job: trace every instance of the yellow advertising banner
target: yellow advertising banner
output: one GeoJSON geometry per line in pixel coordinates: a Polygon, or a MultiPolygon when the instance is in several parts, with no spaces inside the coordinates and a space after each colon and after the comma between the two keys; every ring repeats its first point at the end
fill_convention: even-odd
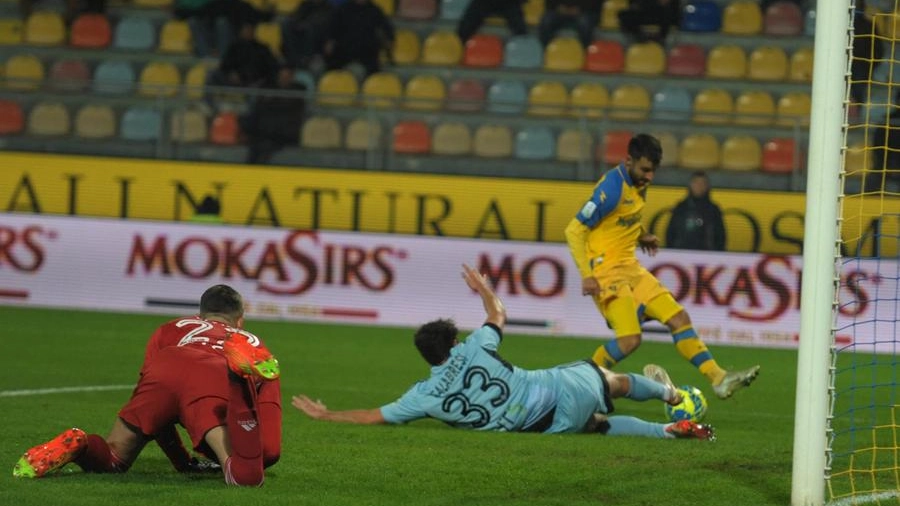
{"type": "MultiPolygon", "coordinates": [[[[205,163],[13,153],[0,153],[0,205],[3,211],[172,221],[188,220],[207,194],[220,199],[225,222],[243,225],[550,242],[564,242],[563,229],[592,192],[593,182],[509,179],[287,167],[266,167],[205,163]]],[[[730,251],[797,254],[801,251],[806,196],[795,193],[715,189],[711,197],[723,208],[728,235],[727,244],[730,251]]],[[[849,249],[868,255],[896,256],[900,218],[900,199],[870,196],[845,200],[843,230],[849,249]]],[[[671,209],[687,193],[684,188],[651,187],[643,221],[650,230],[663,238],[671,209]]]]}

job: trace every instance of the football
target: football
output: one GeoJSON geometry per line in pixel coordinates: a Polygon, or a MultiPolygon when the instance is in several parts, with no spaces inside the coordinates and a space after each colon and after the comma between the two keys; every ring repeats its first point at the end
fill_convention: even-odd
{"type": "Polygon", "coordinates": [[[673,405],[666,404],[665,409],[666,417],[673,422],[681,420],[690,420],[696,422],[702,421],[707,411],[708,406],[706,398],[700,389],[696,387],[688,385],[684,385],[677,388],[684,398],[681,404],[673,405]]]}

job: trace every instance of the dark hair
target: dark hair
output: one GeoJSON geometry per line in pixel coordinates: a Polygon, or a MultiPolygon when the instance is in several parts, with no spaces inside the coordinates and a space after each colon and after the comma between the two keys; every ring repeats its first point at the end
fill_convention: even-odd
{"type": "Polygon", "coordinates": [[[641,158],[646,158],[655,166],[660,164],[662,153],[662,148],[657,138],[647,134],[637,134],[629,141],[628,148],[628,154],[635,162],[641,158]]]}
{"type": "Polygon", "coordinates": [[[224,317],[234,324],[243,314],[244,310],[242,297],[236,290],[227,285],[219,284],[208,288],[202,295],[200,301],[200,316],[205,317],[213,315],[218,315],[224,317]]]}
{"type": "Polygon", "coordinates": [[[450,355],[450,350],[453,346],[458,334],[458,330],[454,322],[449,319],[441,319],[432,321],[421,326],[415,333],[414,340],[415,345],[426,362],[432,365],[438,365],[445,361],[450,355]]]}
{"type": "Polygon", "coordinates": [[[703,170],[696,170],[698,171],[694,171],[691,175],[691,179],[700,178],[707,179],[708,181],[708,176],[706,172],[703,170]]]}

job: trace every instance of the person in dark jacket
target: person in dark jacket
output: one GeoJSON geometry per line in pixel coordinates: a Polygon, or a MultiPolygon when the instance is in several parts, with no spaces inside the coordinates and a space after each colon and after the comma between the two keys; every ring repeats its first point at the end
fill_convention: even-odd
{"type": "MultiPolygon", "coordinates": [[[[281,65],[277,58],[267,46],[255,39],[255,24],[251,22],[244,22],[237,38],[228,48],[219,63],[218,67],[210,71],[205,84],[210,87],[270,88],[275,87],[281,65]]],[[[223,91],[207,88],[206,93],[206,101],[209,108],[216,109],[214,95],[223,91]]]]}
{"type": "Polygon", "coordinates": [[[522,5],[525,0],[473,0],[468,5],[459,21],[457,28],[457,34],[463,44],[476,33],[483,23],[484,19],[493,15],[501,16],[506,20],[508,28],[515,35],[527,35],[527,28],[522,5]]]}
{"type": "Polygon", "coordinates": [[[680,21],[681,4],[680,0],[630,0],[628,8],[621,10],[618,14],[620,27],[623,33],[630,37],[636,42],[654,41],[664,45],[671,26],[678,26],[680,21]]]}
{"type": "Polygon", "coordinates": [[[580,42],[586,48],[590,45],[593,39],[594,31],[599,21],[604,0],[545,0],[545,11],[541,18],[538,29],[540,40],[545,47],[558,31],[565,28],[573,28],[577,31],[580,42]]]}
{"type": "Polygon", "coordinates": [[[247,138],[248,151],[247,164],[267,164],[275,153],[287,146],[298,143],[300,130],[305,117],[306,103],[304,96],[305,86],[294,82],[290,69],[282,68],[278,75],[277,84],[275,88],[259,97],[248,113],[240,117],[239,123],[241,131],[247,138]]]}
{"type": "Polygon", "coordinates": [[[311,61],[318,55],[324,54],[325,44],[328,38],[332,20],[333,6],[326,0],[305,0],[297,8],[282,24],[282,53],[288,66],[294,68],[309,68],[311,61]]]}
{"type": "Polygon", "coordinates": [[[666,244],[668,248],[683,249],[725,251],[726,235],[721,208],[710,200],[710,184],[706,172],[698,171],[691,175],[687,197],[676,205],[672,212],[671,218],[666,233],[666,244]]]}
{"type": "Polygon", "coordinates": [[[850,93],[852,102],[858,104],[868,104],[875,84],[872,79],[872,75],[878,67],[885,55],[883,43],[877,36],[874,24],[865,12],[866,0],[856,0],[856,6],[853,16],[854,35],[853,39],[851,61],[851,78],[850,93]]]}
{"type": "Polygon", "coordinates": [[[393,44],[395,34],[393,25],[390,20],[380,8],[370,0],[347,0],[334,11],[328,40],[325,45],[325,54],[329,69],[342,68],[352,62],[358,62],[365,68],[368,75],[379,71],[382,51],[390,48],[393,44]]]}

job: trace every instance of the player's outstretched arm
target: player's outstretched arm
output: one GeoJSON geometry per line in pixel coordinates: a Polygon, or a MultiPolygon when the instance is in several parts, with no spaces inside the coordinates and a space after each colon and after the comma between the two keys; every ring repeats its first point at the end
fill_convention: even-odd
{"type": "Polygon", "coordinates": [[[506,321],[506,311],[503,303],[490,286],[485,276],[464,263],[462,276],[468,286],[480,294],[485,310],[487,314],[486,323],[491,323],[502,329],[506,321]]]}
{"type": "Polygon", "coordinates": [[[292,397],[292,405],[313,419],[337,422],[360,424],[383,424],[387,423],[378,408],[370,409],[335,411],[330,410],[319,400],[314,401],[305,395],[301,394],[292,397]]]}

